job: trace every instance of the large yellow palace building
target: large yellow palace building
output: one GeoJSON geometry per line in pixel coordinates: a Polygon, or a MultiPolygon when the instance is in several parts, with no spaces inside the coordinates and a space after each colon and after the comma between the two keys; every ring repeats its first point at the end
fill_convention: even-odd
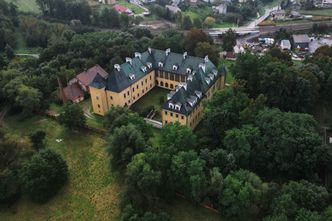
{"type": "Polygon", "coordinates": [[[172,53],[169,48],[165,51],[150,48],[143,53],[135,53],[135,58],[127,58],[125,63],[120,65],[116,64],[113,70],[106,79],[97,74],[97,75],[89,86],[94,114],[104,115],[112,106],[130,106],[156,86],[169,89],[170,93],[167,96],[167,100],[162,107],[162,124],[178,122],[191,128],[195,128],[202,118],[203,114],[202,100],[211,98],[216,91],[224,87],[225,71],[223,66],[219,72],[216,67],[207,57],[203,58],[188,56],[186,52],[184,54],[172,53]]]}

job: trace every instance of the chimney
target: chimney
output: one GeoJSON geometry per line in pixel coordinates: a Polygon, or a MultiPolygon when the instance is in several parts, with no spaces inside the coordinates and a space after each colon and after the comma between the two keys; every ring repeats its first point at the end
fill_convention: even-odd
{"type": "Polygon", "coordinates": [[[184,52],[183,57],[183,59],[186,59],[187,55],[187,52],[184,52]]]}
{"type": "Polygon", "coordinates": [[[139,58],[140,60],[141,58],[141,53],[137,52],[135,52],[135,57],[139,58]]]}
{"type": "Polygon", "coordinates": [[[128,57],[126,58],[126,62],[130,64],[131,66],[132,64],[132,59],[128,57]]]}
{"type": "Polygon", "coordinates": [[[114,67],[118,72],[119,70],[120,72],[121,68],[119,64],[115,64],[114,67]]]}
{"type": "Polygon", "coordinates": [[[206,55],[204,59],[204,60],[206,64],[209,60],[208,55],[206,55]]]}
{"type": "Polygon", "coordinates": [[[166,56],[168,56],[170,54],[171,50],[169,47],[167,50],[166,48],[165,54],[166,52],[166,56]]]}

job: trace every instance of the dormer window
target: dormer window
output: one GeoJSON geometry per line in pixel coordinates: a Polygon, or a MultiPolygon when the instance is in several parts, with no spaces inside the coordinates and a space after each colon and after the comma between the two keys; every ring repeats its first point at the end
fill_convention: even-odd
{"type": "Polygon", "coordinates": [[[131,66],[132,64],[132,59],[128,57],[126,58],[126,62],[130,64],[131,66]]]}
{"type": "Polygon", "coordinates": [[[176,110],[180,111],[182,104],[178,102],[178,103],[175,104],[175,110],[176,110]]]}
{"type": "Polygon", "coordinates": [[[129,76],[130,79],[133,80],[135,79],[135,75],[132,73],[130,73],[129,76]]]}
{"type": "Polygon", "coordinates": [[[174,104],[170,102],[169,105],[169,107],[170,109],[174,109],[174,104]]]}
{"type": "Polygon", "coordinates": [[[147,71],[147,67],[146,66],[142,66],[141,68],[142,72],[146,72],[147,71]]]}
{"type": "Polygon", "coordinates": [[[202,98],[202,92],[200,91],[195,91],[195,94],[199,99],[202,98]]]}
{"type": "Polygon", "coordinates": [[[178,68],[178,66],[177,65],[173,65],[173,69],[175,72],[178,68]]]}
{"type": "Polygon", "coordinates": [[[208,74],[208,75],[211,80],[212,82],[214,78],[214,75],[212,74],[208,74]]]}
{"type": "Polygon", "coordinates": [[[199,64],[199,68],[200,68],[203,70],[204,74],[206,69],[205,64],[199,64]]]}
{"type": "Polygon", "coordinates": [[[191,97],[187,99],[187,101],[191,107],[195,107],[194,106],[197,102],[197,97],[195,96],[189,96],[191,97]]]}
{"type": "Polygon", "coordinates": [[[135,57],[141,59],[141,53],[137,52],[135,52],[135,57]]]}
{"type": "Polygon", "coordinates": [[[119,64],[115,64],[114,67],[118,72],[119,70],[120,72],[121,68],[119,64]]]}
{"type": "Polygon", "coordinates": [[[205,80],[208,85],[210,84],[211,80],[210,78],[206,77],[205,80]]]}
{"type": "Polygon", "coordinates": [[[152,67],[152,63],[148,62],[146,63],[148,68],[151,69],[152,67]]]}
{"type": "Polygon", "coordinates": [[[152,50],[149,46],[148,50],[149,54],[152,54],[152,50]]]}
{"type": "Polygon", "coordinates": [[[180,83],[179,86],[179,90],[182,86],[186,91],[187,89],[187,83],[180,83]]]}
{"type": "Polygon", "coordinates": [[[159,68],[163,68],[163,62],[159,62],[158,65],[159,68]]]}
{"type": "Polygon", "coordinates": [[[192,81],[193,80],[193,76],[191,75],[189,75],[187,79],[188,81],[192,81]]]}
{"type": "Polygon", "coordinates": [[[212,71],[215,76],[219,75],[218,74],[218,71],[216,70],[214,70],[212,71]]]}
{"type": "Polygon", "coordinates": [[[187,74],[191,74],[192,70],[189,68],[187,68],[186,71],[187,74]]]}

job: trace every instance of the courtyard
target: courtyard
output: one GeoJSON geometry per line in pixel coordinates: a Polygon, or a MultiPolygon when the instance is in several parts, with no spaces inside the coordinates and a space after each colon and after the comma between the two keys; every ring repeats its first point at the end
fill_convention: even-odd
{"type": "Polygon", "coordinates": [[[162,104],[166,102],[167,98],[167,94],[171,91],[158,87],[154,87],[153,89],[140,99],[131,106],[132,110],[138,113],[143,117],[152,116],[152,119],[159,121],[161,121],[161,114],[162,104]]]}

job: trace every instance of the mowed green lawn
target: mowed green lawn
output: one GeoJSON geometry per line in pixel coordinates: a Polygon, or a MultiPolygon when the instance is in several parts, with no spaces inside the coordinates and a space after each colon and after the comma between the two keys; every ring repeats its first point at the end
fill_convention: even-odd
{"type": "Polygon", "coordinates": [[[36,2],[36,0],[5,0],[8,2],[12,2],[17,5],[19,11],[25,12],[29,12],[37,14],[40,14],[41,12],[39,7],[36,2]]]}
{"type": "Polygon", "coordinates": [[[230,67],[233,66],[231,65],[235,63],[235,61],[227,60],[222,60],[222,62],[221,63],[225,65],[226,71],[227,72],[226,77],[226,83],[231,84],[234,80],[234,76],[232,72],[231,74],[230,67]]]}
{"type": "Polygon", "coordinates": [[[323,16],[328,16],[332,17],[332,9],[318,9],[316,10],[301,10],[300,13],[303,14],[308,15],[323,16]]]}
{"type": "Polygon", "coordinates": [[[133,111],[138,112],[143,110],[148,107],[153,106],[155,107],[155,109],[161,108],[162,104],[167,100],[167,95],[170,91],[169,90],[158,87],[154,87],[154,88],[141,98],[132,105],[131,108],[133,111]]]}
{"type": "Polygon", "coordinates": [[[38,129],[42,129],[46,131],[47,135],[47,146],[61,154],[66,160],[69,167],[70,176],[68,184],[53,198],[48,203],[41,205],[35,204],[24,197],[17,203],[8,210],[0,212],[0,221],[11,221],[32,220],[36,221],[55,220],[75,220],[79,221],[86,220],[117,220],[119,215],[119,193],[120,187],[114,175],[110,172],[109,165],[109,159],[105,151],[106,144],[106,140],[99,135],[85,132],[69,132],[53,120],[36,116],[27,120],[21,120],[17,117],[7,117],[5,120],[7,127],[14,132],[21,135],[27,135],[32,131],[38,129]],[[62,142],[57,142],[56,139],[62,139],[62,142]]]}

